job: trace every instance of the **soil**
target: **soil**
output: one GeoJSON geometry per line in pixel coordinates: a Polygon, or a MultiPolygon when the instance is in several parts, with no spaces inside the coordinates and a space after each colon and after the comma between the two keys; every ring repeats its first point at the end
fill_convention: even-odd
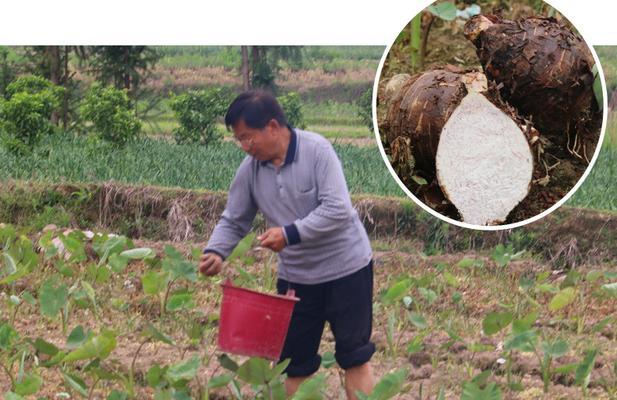
{"type": "MultiPolygon", "coordinates": [[[[482,70],[474,46],[464,36],[462,32],[463,21],[459,19],[449,22],[435,19],[431,25],[426,48],[427,52],[423,66],[414,70],[411,64],[409,50],[409,25],[403,30],[391,48],[382,69],[378,91],[377,116],[386,153],[391,157],[394,151],[385,139],[384,122],[386,111],[384,92],[386,84],[392,76],[401,73],[411,74],[450,65],[464,69],[471,68],[482,70]]],[[[542,137],[541,144],[543,154],[536,162],[531,190],[525,199],[511,211],[504,224],[522,221],[537,215],[552,206],[560,200],[575,186],[586,170],[592,157],[592,150],[579,157],[551,142],[547,137],[542,137]]],[[[415,169],[407,176],[400,176],[403,182],[416,197],[437,211],[453,219],[460,220],[460,216],[454,207],[444,205],[440,202],[431,202],[432,198],[442,198],[437,182],[429,176],[427,184],[420,184],[410,176],[419,176],[425,178],[420,169],[415,169]]],[[[511,10],[502,10],[503,18],[514,19],[535,14],[533,7],[521,1],[513,4],[511,10]]],[[[601,121],[601,117],[589,130],[594,138],[589,149],[594,149],[598,143],[601,121]]],[[[490,2],[481,2],[483,12],[490,12],[494,5],[490,2]]],[[[423,28],[428,25],[430,19],[427,13],[423,18],[423,28]]],[[[567,23],[558,13],[557,18],[567,23]]],[[[399,166],[398,170],[404,171],[404,166],[399,166]]],[[[536,153],[538,148],[534,146],[536,153]]]]}

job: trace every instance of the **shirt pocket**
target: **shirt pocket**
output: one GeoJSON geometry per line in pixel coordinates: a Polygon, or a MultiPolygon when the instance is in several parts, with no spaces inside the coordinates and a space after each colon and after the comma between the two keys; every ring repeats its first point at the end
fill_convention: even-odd
{"type": "Polygon", "coordinates": [[[308,170],[300,168],[294,168],[293,170],[294,186],[296,191],[301,194],[307,194],[315,190],[315,179],[313,171],[308,170]]]}

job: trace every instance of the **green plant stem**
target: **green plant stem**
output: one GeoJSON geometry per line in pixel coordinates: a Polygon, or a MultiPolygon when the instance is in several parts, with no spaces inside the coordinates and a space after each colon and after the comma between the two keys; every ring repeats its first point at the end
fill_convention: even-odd
{"type": "Polygon", "coordinates": [[[165,306],[167,303],[168,298],[172,287],[177,278],[175,278],[169,282],[167,286],[167,287],[163,300],[161,304],[161,316],[164,314],[165,310],[165,306]]]}
{"type": "Polygon", "coordinates": [[[135,366],[136,360],[143,346],[151,340],[150,338],[146,338],[145,340],[141,342],[134,355],[132,360],[131,365],[129,372],[129,380],[131,388],[130,390],[131,392],[133,391],[134,381],[134,376],[135,366]]]}
{"type": "Polygon", "coordinates": [[[99,378],[95,380],[90,389],[88,395],[88,400],[91,400],[94,392],[94,390],[96,386],[100,380],[100,378],[99,378]]]}
{"type": "Polygon", "coordinates": [[[16,317],[18,310],[22,303],[20,303],[15,306],[10,318],[10,325],[13,325],[16,318],[16,317]]]}

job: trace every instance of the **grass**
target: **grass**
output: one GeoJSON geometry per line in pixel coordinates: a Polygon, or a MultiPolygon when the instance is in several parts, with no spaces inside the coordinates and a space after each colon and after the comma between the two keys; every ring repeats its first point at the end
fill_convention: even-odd
{"type": "MultiPolygon", "coordinates": [[[[233,143],[225,142],[215,147],[207,147],[195,145],[176,145],[149,138],[144,138],[121,149],[114,148],[103,143],[96,143],[81,137],[73,137],[69,135],[59,135],[46,139],[31,155],[17,156],[7,153],[4,149],[0,149],[0,159],[5,160],[0,167],[0,179],[30,179],[57,182],[98,182],[112,180],[130,183],[180,187],[190,189],[227,190],[235,172],[244,155],[233,143]]],[[[344,167],[349,187],[352,193],[366,193],[401,196],[402,192],[390,176],[379,154],[374,147],[361,148],[349,145],[335,146],[344,167]]]]}

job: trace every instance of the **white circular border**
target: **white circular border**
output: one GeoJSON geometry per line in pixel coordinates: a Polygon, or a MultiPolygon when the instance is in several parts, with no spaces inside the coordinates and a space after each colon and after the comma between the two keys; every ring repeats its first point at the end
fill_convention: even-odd
{"type": "MultiPolygon", "coordinates": [[[[404,185],[394,170],[384,150],[377,122],[377,96],[380,77],[387,56],[397,37],[386,47],[379,64],[373,86],[372,107],[373,128],[380,153],[390,173],[400,187],[406,194],[410,198],[423,209],[441,220],[463,228],[485,231],[496,231],[517,228],[534,222],[548,215],[563,205],[578,189],[584,182],[594,166],[602,147],[607,124],[608,110],[608,105],[606,84],[602,66],[593,46],[590,46],[581,33],[582,39],[591,52],[597,67],[601,82],[603,98],[603,117],[600,135],[597,146],[591,161],[583,174],[570,191],[551,207],[532,217],[518,222],[502,225],[491,226],[475,225],[452,219],[441,214],[429,207],[412,194],[410,190],[404,185]]],[[[564,14],[564,18],[568,19],[564,14]]],[[[424,11],[425,7],[420,12],[424,11]]],[[[409,20],[413,19],[414,15],[409,20]]]]}

